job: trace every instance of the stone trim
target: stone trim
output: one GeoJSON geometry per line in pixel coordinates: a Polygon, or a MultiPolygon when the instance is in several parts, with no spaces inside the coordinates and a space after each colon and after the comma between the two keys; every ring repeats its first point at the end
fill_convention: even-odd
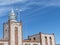
{"type": "Polygon", "coordinates": [[[0,43],[0,45],[4,45],[4,43],[0,43]]]}
{"type": "Polygon", "coordinates": [[[23,42],[38,42],[40,41],[30,40],[23,40],[23,42]]]}
{"type": "Polygon", "coordinates": [[[8,40],[0,40],[2,42],[8,42],[8,40]]]}

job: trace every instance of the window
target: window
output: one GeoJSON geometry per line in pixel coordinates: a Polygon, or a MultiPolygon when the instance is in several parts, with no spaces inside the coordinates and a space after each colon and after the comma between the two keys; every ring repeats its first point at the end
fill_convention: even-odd
{"type": "Polygon", "coordinates": [[[37,44],[32,44],[35,45],[39,45],[37,44]]]}
{"type": "Polygon", "coordinates": [[[51,40],[51,37],[50,38],[51,40]]]}
{"type": "Polygon", "coordinates": [[[18,27],[15,27],[15,30],[18,30],[18,27]]]}
{"type": "Polygon", "coordinates": [[[26,43],[25,45],[27,45],[26,43]]]}
{"type": "Polygon", "coordinates": [[[31,45],[29,44],[24,44],[27,45],[31,45]]]}
{"type": "Polygon", "coordinates": [[[50,45],[52,45],[52,38],[50,36],[50,45]]]}
{"type": "Polygon", "coordinates": [[[45,38],[46,39],[47,39],[46,35],[45,38]]]}
{"type": "Polygon", "coordinates": [[[7,28],[5,31],[8,32],[7,28]]]}
{"type": "Polygon", "coordinates": [[[36,40],[35,36],[33,39],[34,40],[36,40]]]}
{"type": "Polygon", "coordinates": [[[45,45],[48,45],[47,38],[45,35],[45,45]]]}
{"type": "Polygon", "coordinates": [[[28,45],[30,45],[29,43],[28,45]]]}
{"type": "Polygon", "coordinates": [[[31,39],[32,38],[28,39],[31,40],[31,39]]]}
{"type": "Polygon", "coordinates": [[[15,44],[18,45],[18,27],[15,27],[15,44]]]}

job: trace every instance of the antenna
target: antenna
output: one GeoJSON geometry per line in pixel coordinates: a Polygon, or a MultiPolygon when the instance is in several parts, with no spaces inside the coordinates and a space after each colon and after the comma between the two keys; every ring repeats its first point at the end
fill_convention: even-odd
{"type": "Polygon", "coordinates": [[[18,12],[19,20],[21,23],[21,14],[19,14],[23,11],[20,9],[16,9],[18,12]]]}
{"type": "MultiPolygon", "coordinates": [[[[20,14],[22,10],[20,8],[19,12],[20,14]]],[[[20,23],[21,21],[21,13],[20,15],[20,23]]]]}

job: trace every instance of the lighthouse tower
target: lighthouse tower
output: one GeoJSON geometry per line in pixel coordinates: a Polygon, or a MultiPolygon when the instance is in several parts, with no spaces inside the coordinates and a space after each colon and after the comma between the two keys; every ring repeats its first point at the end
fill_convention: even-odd
{"type": "Polygon", "coordinates": [[[9,16],[9,22],[8,20],[9,24],[9,45],[22,45],[22,23],[17,21],[16,18],[17,17],[15,13],[14,14],[14,10],[11,10],[11,12],[9,16]]]}

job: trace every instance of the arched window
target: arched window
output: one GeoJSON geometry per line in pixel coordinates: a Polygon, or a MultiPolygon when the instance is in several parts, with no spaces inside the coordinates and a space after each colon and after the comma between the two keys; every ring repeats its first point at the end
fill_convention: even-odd
{"type": "Polygon", "coordinates": [[[52,45],[52,38],[50,36],[50,45],[52,45]]]}
{"type": "Polygon", "coordinates": [[[15,45],[18,45],[18,27],[15,27],[15,45]]]}
{"type": "Polygon", "coordinates": [[[45,35],[45,45],[48,45],[47,37],[45,35]]]}
{"type": "Polygon", "coordinates": [[[5,30],[6,34],[8,31],[6,28],[5,30]]]}
{"type": "Polygon", "coordinates": [[[39,45],[37,44],[32,44],[35,45],[39,45]]]}
{"type": "Polygon", "coordinates": [[[29,44],[24,44],[27,45],[31,45],[29,44]]]}
{"type": "Polygon", "coordinates": [[[35,36],[33,39],[34,40],[36,40],[35,36]]]}
{"type": "Polygon", "coordinates": [[[15,27],[15,30],[18,30],[18,27],[15,27]]]}
{"type": "Polygon", "coordinates": [[[25,45],[27,45],[26,43],[25,45]]]}

